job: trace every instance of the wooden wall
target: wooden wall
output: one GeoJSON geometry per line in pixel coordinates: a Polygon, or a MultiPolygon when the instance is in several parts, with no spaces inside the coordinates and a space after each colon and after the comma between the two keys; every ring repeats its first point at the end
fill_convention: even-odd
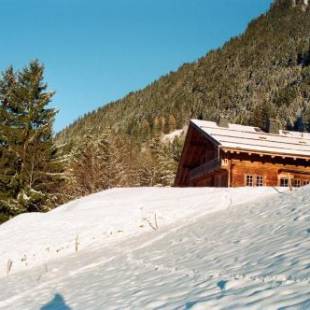
{"type": "Polygon", "coordinates": [[[246,184],[245,179],[246,175],[259,176],[263,176],[264,180],[264,186],[280,186],[279,181],[280,177],[286,177],[292,179],[298,179],[302,181],[302,182],[310,180],[310,162],[308,167],[304,162],[303,164],[299,161],[288,159],[286,161],[282,159],[262,157],[254,157],[243,155],[231,155],[230,158],[231,165],[230,169],[231,181],[231,186],[234,187],[245,186],[246,184]]]}
{"type": "Polygon", "coordinates": [[[264,186],[276,186],[278,183],[278,167],[275,165],[267,163],[263,164],[259,162],[241,161],[232,160],[231,175],[231,186],[234,187],[245,186],[245,179],[246,175],[263,176],[264,180],[264,186]]]}
{"type": "MultiPolygon", "coordinates": [[[[199,166],[208,161],[214,159],[217,155],[218,150],[216,146],[210,141],[196,128],[191,124],[189,127],[183,149],[179,165],[175,182],[175,186],[196,186],[195,184],[191,184],[188,176],[188,172],[192,169],[199,166]]],[[[200,180],[195,183],[208,184],[213,181],[207,180],[202,181],[200,180]]],[[[206,185],[198,185],[201,186],[208,186],[206,185]]]]}
{"type": "Polygon", "coordinates": [[[198,187],[227,187],[228,185],[228,174],[226,170],[220,170],[202,177],[194,182],[191,186],[198,187]]]}

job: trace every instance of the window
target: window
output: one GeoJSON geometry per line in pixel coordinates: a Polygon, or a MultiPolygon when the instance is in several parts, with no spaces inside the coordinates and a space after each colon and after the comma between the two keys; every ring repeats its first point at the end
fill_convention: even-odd
{"type": "Polygon", "coordinates": [[[289,179],[287,178],[282,177],[281,179],[280,177],[280,186],[283,187],[288,187],[289,185],[289,179]]]}
{"type": "Polygon", "coordinates": [[[293,182],[293,186],[296,187],[301,187],[302,183],[300,179],[294,179],[293,182]]]}
{"type": "Polygon", "coordinates": [[[304,180],[303,183],[303,185],[309,185],[310,183],[310,181],[308,180],[304,180]]]}
{"type": "Polygon", "coordinates": [[[246,175],[246,186],[253,186],[253,176],[251,175],[246,175]]]}
{"type": "Polygon", "coordinates": [[[251,187],[255,186],[259,187],[264,186],[264,177],[260,175],[246,175],[245,178],[245,185],[247,186],[251,186],[251,187]]]}
{"type": "Polygon", "coordinates": [[[257,175],[256,178],[256,186],[261,187],[259,186],[264,186],[264,180],[263,176],[261,176],[257,175]]]}

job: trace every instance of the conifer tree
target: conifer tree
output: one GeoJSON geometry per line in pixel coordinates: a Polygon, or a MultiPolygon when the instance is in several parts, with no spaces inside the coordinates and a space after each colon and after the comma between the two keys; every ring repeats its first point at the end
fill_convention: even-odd
{"type": "Polygon", "coordinates": [[[145,119],[144,119],[141,124],[142,136],[144,137],[148,137],[150,134],[150,126],[149,122],[145,119]]]}
{"type": "Polygon", "coordinates": [[[141,172],[143,172],[144,182],[148,183],[148,185],[155,186],[168,186],[172,185],[174,180],[177,163],[174,161],[172,152],[169,144],[168,146],[162,143],[158,137],[152,140],[150,144],[149,162],[148,163],[141,172]]]}
{"type": "Polygon", "coordinates": [[[161,122],[159,117],[157,116],[156,116],[153,121],[153,134],[156,136],[160,134],[161,130],[161,122]]]}
{"type": "Polygon", "coordinates": [[[107,149],[108,147],[106,141],[102,140],[93,141],[92,139],[84,138],[85,143],[81,144],[78,149],[74,151],[73,159],[70,166],[71,176],[67,185],[67,194],[73,197],[82,196],[107,188],[106,187],[105,163],[107,160],[107,149]]]}
{"type": "Polygon", "coordinates": [[[48,106],[54,94],[48,91],[43,77],[44,67],[38,61],[34,61],[19,72],[15,72],[11,66],[3,74],[0,80],[0,122],[1,142],[0,161],[1,203],[2,212],[7,212],[12,215],[28,211],[47,211],[55,205],[57,198],[56,191],[63,177],[62,172],[62,165],[57,156],[57,150],[53,142],[52,127],[56,111],[48,106]]]}
{"type": "Polygon", "coordinates": [[[82,196],[114,187],[125,186],[129,186],[129,178],[131,178],[133,173],[129,164],[130,158],[129,146],[128,143],[124,142],[124,138],[119,137],[109,129],[106,129],[104,133],[95,140],[84,136],[83,142],[74,153],[73,158],[68,169],[70,172],[70,177],[68,180],[66,188],[66,194],[73,197],[82,196]]]}
{"type": "Polygon", "coordinates": [[[176,129],[176,120],[174,116],[173,115],[169,115],[168,126],[169,130],[168,128],[168,132],[170,132],[176,129]]]}
{"type": "Polygon", "coordinates": [[[254,108],[253,117],[253,125],[259,127],[264,130],[267,131],[268,131],[269,127],[269,123],[271,116],[270,106],[265,102],[261,103],[263,104],[259,104],[254,108]]]}
{"type": "Polygon", "coordinates": [[[16,83],[16,79],[12,67],[10,67],[3,75],[0,85],[0,213],[4,215],[9,215],[12,211],[13,207],[10,203],[10,199],[14,196],[14,186],[16,177],[15,172],[15,168],[18,164],[18,161],[11,148],[11,140],[10,138],[11,134],[10,129],[15,127],[14,119],[12,115],[16,108],[12,103],[12,99],[14,92],[13,90],[16,83]]]}

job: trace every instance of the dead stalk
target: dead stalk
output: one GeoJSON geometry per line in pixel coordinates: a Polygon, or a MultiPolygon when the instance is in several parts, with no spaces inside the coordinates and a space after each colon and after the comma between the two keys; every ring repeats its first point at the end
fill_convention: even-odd
{"type": "Polygon", "coordinates": [[[7,274],[8,276],[12,268],[13,262],[10,258],[7,263],[7,268],[6,272],[7,270],[7,274]]]}
{"type": "Polygon", "coordinates": [[[79,235],[76,235],[75,242],[75,252],[78,252],[79,248],[79,243],[80,245],[79,240],[79,235]]]}
{"type": "Polygon", "coordinates": [[[160,228],[159,227],[158,225],[156,212],[155,211],[154,218],[154,226],[153,224],[148,218],[144,218],[144,219],[153,230],[156,231],[160,228]]]}
{"type": "Polygon", "coordinates": [[[158,230],[159,226],[158,228],[157,216],[155,211],[154,217],[156,230],[158,230]]]}

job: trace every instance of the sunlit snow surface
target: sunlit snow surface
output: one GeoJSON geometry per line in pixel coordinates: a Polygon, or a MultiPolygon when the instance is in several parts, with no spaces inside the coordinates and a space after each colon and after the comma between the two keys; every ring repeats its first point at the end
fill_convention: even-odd
{"type": "Polygon", "coordinates": [[[18,217],[0,227],[0,309],[41,309],[45,310],[84,309],[243,309],[310,309],[310,187],[291,192],[281,192],[274,188],[207,189],[142,188],[136,189],[117,189],[100,193],[65,205],[47,214],[31,214],[18,217]],[[9,269],[8,261],[13,261],[9,269]]]}

